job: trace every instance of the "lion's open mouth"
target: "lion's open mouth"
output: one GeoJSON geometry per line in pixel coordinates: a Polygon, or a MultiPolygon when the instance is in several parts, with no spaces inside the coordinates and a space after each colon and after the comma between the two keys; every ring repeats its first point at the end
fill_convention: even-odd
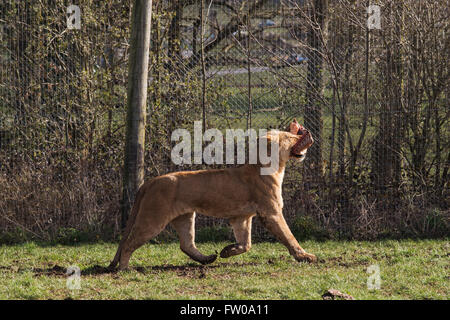
{"type": "Polygon", "coordinates": [[[297,142],[292,148],[291,151],[291,155],[297,158],[301,158],[304,157],[304,151],[310,147],[314,142],[310,132],[307,130],[303,130],[303,133],[297,142]]]}

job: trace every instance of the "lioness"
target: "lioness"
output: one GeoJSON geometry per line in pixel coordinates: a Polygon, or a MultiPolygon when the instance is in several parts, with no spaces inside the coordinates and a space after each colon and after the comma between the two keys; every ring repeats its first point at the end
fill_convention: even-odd
{"type": "Polygon", "coordinates": [[[195,212],[214,217],[228,218],[233,230],[237,243],[226,246],[220,253],[221,258],[226,258],[246,252],[251,248],[251,232],[252,218],[257,214],[266,228],[280,240],[288,249],[290,254],[298,261],[316,262],[316,257],[306,252],[299,244],[291,232],[283,216],[282,182],[287,161],[293,158],[303,162],[307,151],[313,142],[311,134],[294,120],[287,131],[269,131],[265,138],[271,143],[278,143],[279,161],[278,170],[269,175],[260,175],[261,164],[248,164],[235,168],[178,172],[166,174],[152,179],[143,184],[139,190],[116,254],[109,267],[114,268],[119,262],[119,269],[128,269],[129,259],[135,250],[157,235],[171,222],[179,236],[181,250],[191,258],[199,263],[208,264],[216,260],[217,254],[205,256],[195,247],[195,212]]]}

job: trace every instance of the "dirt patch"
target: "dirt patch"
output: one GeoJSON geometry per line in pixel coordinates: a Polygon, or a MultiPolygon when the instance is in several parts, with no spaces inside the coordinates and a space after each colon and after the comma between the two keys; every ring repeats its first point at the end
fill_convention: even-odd
{"type": "Polygon", "coordinates": [[[147,274],[148,273],[152,274],[160,272],[175,272],[179,276],[183,277],[196,278],[201,279],[206,277],[209,271],[222,267],[233,267],[254,266],[259,264],[255,262],[240,263],[234,262],[236,263],[224,263],[209,265],[199,265],[195,264],[181,265],[174,265],[168,264],[159,266],[143,267],[138,267],[132,268],[141,273],[147,274]]]}
{"type": "Polygon", "coordinates": [[[54,266],[47,268],[33,268],[32,271],[33,272],[35,276],[66,276],[66,271],[68,270],[64,267],[58,265],[54,265],[54,266]]]}
{"type": "Polygon", "coordinates": [[[95,275],[108,274],[117,273],[118,270],[114,269],[110,269],[110,268],[98,265],[94,265],[94,266],[81,270],[81,274],[84,275],[95,275]]]}
{"type": "MultiPolygon", "coordinates": [[[[156,266],[150,266],[146,267],[144,266],[130,267],[130,270],[133,270],[143,274],[155,274],[161,272],[175,272],[178,276],[183,277],[196,278],[201,279],[206,277],[209,271],[222,267],[234,267],[255,266],[259,264],[255,262],[251,262],[241,263],[235,262],[233,263],[224,263],[208,265],[186,264],[188,265],[176,265],[168,264],[156,266]]],[[[28,270],[33,272],[35,276],[67,276],[67,268],[56,264],[55,264],[45,268],[35,268],[27,269],[16,266],[0,266],[0,270],[7,270],[11,272],[24,272],[28,270]]],[[[119,269],[110,269],[110,268],[98,265],[94,265],[85,269],[81,270],[81,276],[92,276],[108,274],[114,274],[117,278],[118,276],[119,269]]]]}
{"type": "Polygon", "coordinates": [[[21,269],[17,266],[0,266],[0,270],[5,270],[13,272],[16,272],[23,271],[23,269],[21,269]]]}
{"type": "Polygon", "coordinates": [[[35,276],[40,276],[44,275],[49,276],[65,276],[66,274],[66,268],[55,264],[50,267],[46,268],[36,268],[32,267],[31,269],[24,268],[20,268],[20,267],[15,265],[9,266],[0,266],[0,270],[7,270],[11,272],[18,273],[22,273],[28,271],[29,271],[33,272],[35,276]]]}

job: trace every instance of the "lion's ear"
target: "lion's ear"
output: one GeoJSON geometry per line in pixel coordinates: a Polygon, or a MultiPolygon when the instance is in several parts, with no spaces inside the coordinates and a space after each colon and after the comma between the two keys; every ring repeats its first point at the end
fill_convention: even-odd
{"type": "Polygon", "coordinates": [[[294,119],[290,124],[289,128],[289,132],[296,135],[298,134],[299,130],[301,130],[301,125],[297,122],[295,118],[294,119]]]}

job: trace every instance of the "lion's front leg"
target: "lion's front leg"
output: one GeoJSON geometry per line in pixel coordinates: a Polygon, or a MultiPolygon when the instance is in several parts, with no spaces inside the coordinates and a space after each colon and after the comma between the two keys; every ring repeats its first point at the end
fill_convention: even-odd
{"type": "Polygon", "coordinates": [[[288,248],[289,252],[297,261],[302,262],[316,262],[317,260],[316,256],[312,254],[307,253],[299,244],[293,235],[288,226],[282,214],[283,213],[273,213],[271,214],[261,214],[259,215],[265,227],[284,245],[288,248]]]}
{"type": "Polygon", "coordinates": [[[221,258],[226,258],[240,254],[249,251],[251,247],[251,230],[253,214],[252,216],[238,217],[230,219],[230,223],[232,227],[237,243],[226,246],[221,252],[220,255],[221,258]]]}
{"type": "Polygon", "coordinates": [[[202,264],[209,264],[215,261],[217,257],[217,254],[206,256],[201,253],[197,248],[194,241],[195,237],[195,213],[193,212],[178,217],[170,222],[178,233],[180,241],[180,249],[187,255],[192,259],[202,264]]]}

